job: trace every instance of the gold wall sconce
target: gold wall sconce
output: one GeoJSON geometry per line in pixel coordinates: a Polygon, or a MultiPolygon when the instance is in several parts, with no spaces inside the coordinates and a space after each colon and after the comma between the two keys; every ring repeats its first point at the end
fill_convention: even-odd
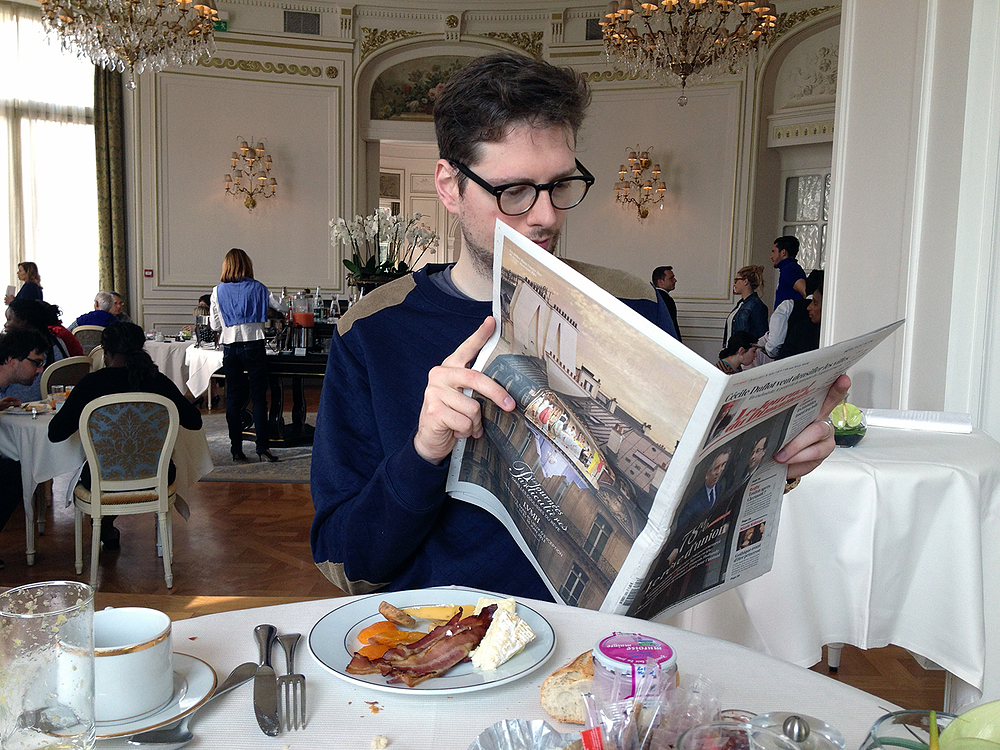
{"type": "Polygon", "coordinates": [[[666,184],[658,179],[661,173],[659,164],[653,163],[650,157],[651,147],[642,151],[638,146],[634,149],[628,149],[628,166],[622,164],[618,172],[619,180],[615,186],[615,198],[624,207],[635,206],[640,221],[648,217],[650,208],[657,204],[662,211],[666,184]],[[647,178],[647,171],[651,176],[647,178]]]}
{"type": "MultiPolygon", "coordinates": [[[[244,205],[251,211],[256,207],[258,197],[262,199],[274,197],[277,184],[276,179],[270,176],[273,161],[271,156],[267,153],[262,142],[258,142],[256,147],[249,145],[247,141],[241,138],[238,151],[231,152],[231,171],[225,175],[225,193],[233,195],[245,195],[244,205]]],[[[250,143],[254,142],[252,137],[250,143]]]]}

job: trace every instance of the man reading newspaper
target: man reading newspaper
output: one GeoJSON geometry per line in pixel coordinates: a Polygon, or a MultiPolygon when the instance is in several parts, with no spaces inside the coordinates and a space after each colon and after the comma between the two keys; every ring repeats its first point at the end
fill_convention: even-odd
{"type": "MultiPolygon", "coordinates": [[[[549,589],[501,522],[484,510],[449,497],[445,491],[449,457],[458,439],[483,435],[480,403],[462,391],[469,388],[508,412],[516,402],[495,380],[468,367],[494,330],[491,312],[494,225],[499,218],[543,248],[553,251],[567,212],[582,201],[593,179],[575,156],[576,137],[591,95],[576,72],[517,55],[499,54],[475,60],[449,80],[436,102],[435,119],[440,155],[434,180],[443,205],[461,222],[463,253],[455,264],[430,266],[372,292],[342,318],[333,339],[318,413],[310,484],[316,511],[311,536],[314,562],[329,579],[350,594],[457,584],[551,601],[549,589]]],[[[789,479],[808,473],[833,451],[833,427],[822,420],[845,394],[850,381],[843,375],[830,390],[820,416],[774,458],[788,465],[789,479]]],[[[612,271],[593,280],[656,323],[663,306],[647,283],[632,284],[629,276],[612,271]]]]}

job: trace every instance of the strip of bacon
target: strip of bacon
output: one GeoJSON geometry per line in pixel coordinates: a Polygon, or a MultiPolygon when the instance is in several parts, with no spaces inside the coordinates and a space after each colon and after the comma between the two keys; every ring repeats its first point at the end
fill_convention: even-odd
{"type": "Polygon", "coordinates": [[[412,687],[427,679],[442,675],[466,659],[484,637],[486,631],[476,632],[478,628],[464,631],[439,640],[422,653],[412,655],[406,659],[382,668],[383,676],[388,677],[390,683],[403,682],[408,686],[412,687]]]}
{"type": "Polygon", "coordinates": [[[459,663],[468,659],[470,654],[479,644],[491,624],[496,605],[490,605],[478,614],[461,619],[461,613],[457,614],[446,624],[435,628],[417,642],[410,644],[402,644],[385,652],[382,657],[372,660],[356,653],[345,671],[351,674],[369,674],[380,672],[391,683],[402,682],[412,687],[429,678],[442,675],[459,663]]]}

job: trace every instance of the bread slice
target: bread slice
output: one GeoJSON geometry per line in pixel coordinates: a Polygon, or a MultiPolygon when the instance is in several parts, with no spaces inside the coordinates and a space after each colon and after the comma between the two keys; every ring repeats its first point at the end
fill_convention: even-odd
{"type": "Polygon", "coordinates": [[[594,673],[591,650],[581,654],[546,678],[542,683],[540,701],[542,706],[551,717],[562,722],[585,725],[585,716],[582,695],[592,690],[594,673]]]}

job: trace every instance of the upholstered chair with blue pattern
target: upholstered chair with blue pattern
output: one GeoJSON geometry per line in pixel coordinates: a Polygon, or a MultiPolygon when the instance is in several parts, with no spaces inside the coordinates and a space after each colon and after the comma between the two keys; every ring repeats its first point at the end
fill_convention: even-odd
{"type": "Polygon", "coordinates": [[[72,329],[72,332],[78,340],[83,348],[85,355],[89,355],[90,351],[96,346],[100,345],[104,327],[93,325],[82,325],[72,329]]]}
{"type": "Polygon", "coordinates": [[[82,540],[83,514],[93,517],[90,583],[96,587],[101,519],[105,515],[116,516],[151,512],[156,514],[158,523],[158,552],[162,557],[167,588],[172,588],[172,539],[171,510],[176,497],[174,485],[168,486],[169,466],[179,427],[178,409],[170,400],[156,393],[130,392],[100,397],[87,404],[80,417],[79,432],[90,470],[90,489],[78,484],[74,490],[76,571],[79,575],[83,569],[82,540]]]}

